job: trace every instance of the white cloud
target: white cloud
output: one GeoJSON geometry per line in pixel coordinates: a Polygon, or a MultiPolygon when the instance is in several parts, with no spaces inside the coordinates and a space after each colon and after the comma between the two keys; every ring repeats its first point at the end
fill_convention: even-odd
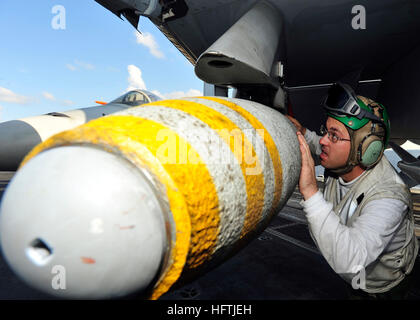
{"type": "Polygon", "coordinates": [[[201,96],[203,95],[201,91],[194,89],[190,89],[186,92],[182,91],[176,91],[169,93],[163,94],[159,94],[162,96],[166,99],[177,99],[185,97],[190,97],[201,96]]]}
{"type": "Polygon", "coordinates": [[[51,93],[47,92],[44,92],[41,94],[45,97],[44,98],[51,101],[55,101],[56,100],[55,98],[51,93]]]}
{"type": "Polygon", "coordinates": [[[157,43],[152,34],[151,34],[147,32],[143,33],[142,34],[137,31],[134,31],[136,38],[137,43],[143,45],[148,48],[150,53],[155,57],[161,59],[165,57],[162,51],[161,52],[157,43]]]}
{"type": "Polygon", "coordinates": [[[201,96],[203,95],[201,91],[194,89],[190,89],[186,92],[182,91],[176,91],[164,94],[163,94],[157,90],[150,91],[153,93],[156,95],[157,95],[163,99],[177,99],[187,97],[194,97],[201,96]]]}
{"type": "Polygon", "coordinates": [[[64,100],[58,99],[52,94],[48,92],[44,91],[45,92],[42,92],[43,97],[47,100],[56,102],[57,104],[65,106],[70,106],[74,105],[74,102],[70,100],[64,100]]]}
{"type": "Polygon", "coordinates": [[[95,68],[92,64],[85,62],[77,60],[75,60],[75,64],[80,67],[87,70],[93,70],[95,68]]]}
{"type": "Polygon", "coordinates": [[[66,64],[66,66],[69,70],[74,71],[78,70],[77,69],[76,67],[71,64],[66,64]]]}
{"type": "Polygon", "coordinates": [[[127,67],[129,75],[128,79],[129,87],[125,90],[128,91],[136,89],[141,89],[146,90],[146,86],[144,81],[142,77],[142,71],[137,66],[133,65],[130,65],[127,67]]]}
{"type": "Polygon", "coordinates": [[[151,92],[156,95],[160,98],[162,99],[166,99],[163,94],[162,94],[157,90],[152,90],[151,92]]]}
{"type": "Polygon", "coordinates": [[[95,69],[95,66],[89,63],[78,60],[74,60],[74,63],[72,64],[66,64],[66,68],[67,68],[72,71],[75,71],[81,69],[90,70],[88,71],[95,69]]]}
{"type": "Polygon", "coordinates": [[[17,94],[10,90],[2,87],[0,87],[0,101],[12,103],[21,104],[25,104],[29,102],[30,100],[30,98],[22,95],[17,94]]]}
{"type": "Polygon", "coordinates": [[[70,100],[63,100],[61,103],[65,106],[70,106],[74,105],[74,102],[70,100]]]}
{"type": "Polygon", "coordinates": [[[2,110],[3,108],[0,104],[0,123],[2,120],[1,121],[2,116],[2,110]]]}
{"type": "MultiPolygon", "coordinates": [[[[125,92],[132,90],[139,89],[148,90],[142,76],[142,72],[141,69],[134,65],[130,65],[127,67],[129,75],[128,80],[129,85],[125,92]]],[[[184,97],[190,97],[201,96],[204,94],[200,91],[195,89],[190,89],[186,92],[182,91],[176,91],[164,94],[163,94],[157,90],[150,91],[163,99],[176,99],[184,97]]]]}

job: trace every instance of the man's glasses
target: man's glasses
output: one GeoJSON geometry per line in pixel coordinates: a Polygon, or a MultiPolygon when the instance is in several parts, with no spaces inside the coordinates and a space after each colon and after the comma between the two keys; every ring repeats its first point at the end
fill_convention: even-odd
{"type": "Polygon", "coordinates": [[[333,132],[327,130],[324,125],[321,125],[320,130],[321,135],[324,136],[327,134],[328,134],[328,137],[331,142],[335,143],[339,141],[352,141],[349,139],[345,139],[338,136],[333,132]]]}

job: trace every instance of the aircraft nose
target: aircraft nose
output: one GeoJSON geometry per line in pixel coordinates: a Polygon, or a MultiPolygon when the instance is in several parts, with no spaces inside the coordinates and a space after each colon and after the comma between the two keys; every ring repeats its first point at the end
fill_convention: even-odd
{"type": "Polygon", "coordinates": [[[161,201],[157,196],[153,186],[142,172],[126,160],[103,150],[86,146],[67,146],[47,150],[31,160],[16,173],[4,194],[0,210],[0,238],[3,255],[14,272],[30,285],[49,294],[67,298],[110,298],[147,290],[162,270],[166,255],[169,249],[166,228],[167,223],[161,201]]]}
{"type": "Polygon", "coordinates": [[[0,126],[0,171],[15,171],[24,157],[33,147],[42,142],[41,138],[37,131],[30,125],[21,120],[14,120],[1,123],[0,126]]]}

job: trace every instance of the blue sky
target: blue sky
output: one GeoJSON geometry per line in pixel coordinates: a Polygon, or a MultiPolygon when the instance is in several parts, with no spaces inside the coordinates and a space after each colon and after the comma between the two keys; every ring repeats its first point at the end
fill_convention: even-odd
{"type": "Polygon", "coordinates": [[[93,0],[24,0],[20,1],[0,0],[0,122],[55,111],[62,111],[95,105],[94,100],[111,101],[131,87],[145,87],[151,91],[156,91],[166,98],[202,94],[203,82],[195,76],[193,67],[187,60],[147,18],[141,17],[139,27],[141,35],[126,21],[121,20],[93,0]],[[53,22],[64,22],[57,19],[58,13],[51,11],[57,4],[65,8],[65,29],[53,29],[53,22]]]}

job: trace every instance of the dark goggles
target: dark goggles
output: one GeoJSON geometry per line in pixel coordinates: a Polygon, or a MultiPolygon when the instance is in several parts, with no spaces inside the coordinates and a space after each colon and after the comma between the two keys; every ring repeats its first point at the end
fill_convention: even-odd
{"type": "Polygon", "coordinates": [[[359,105],[355,94],[351,87],[345,84],[339,83],[335,83],[329,88],[328,95],[324,102],[324,108],[330,112],[338,116],[350,116],[358,118],[360,120],[366,118],[376,122],[384,123],[381,119],[374,114],[366,110],[362,109],[359,105]]]}

